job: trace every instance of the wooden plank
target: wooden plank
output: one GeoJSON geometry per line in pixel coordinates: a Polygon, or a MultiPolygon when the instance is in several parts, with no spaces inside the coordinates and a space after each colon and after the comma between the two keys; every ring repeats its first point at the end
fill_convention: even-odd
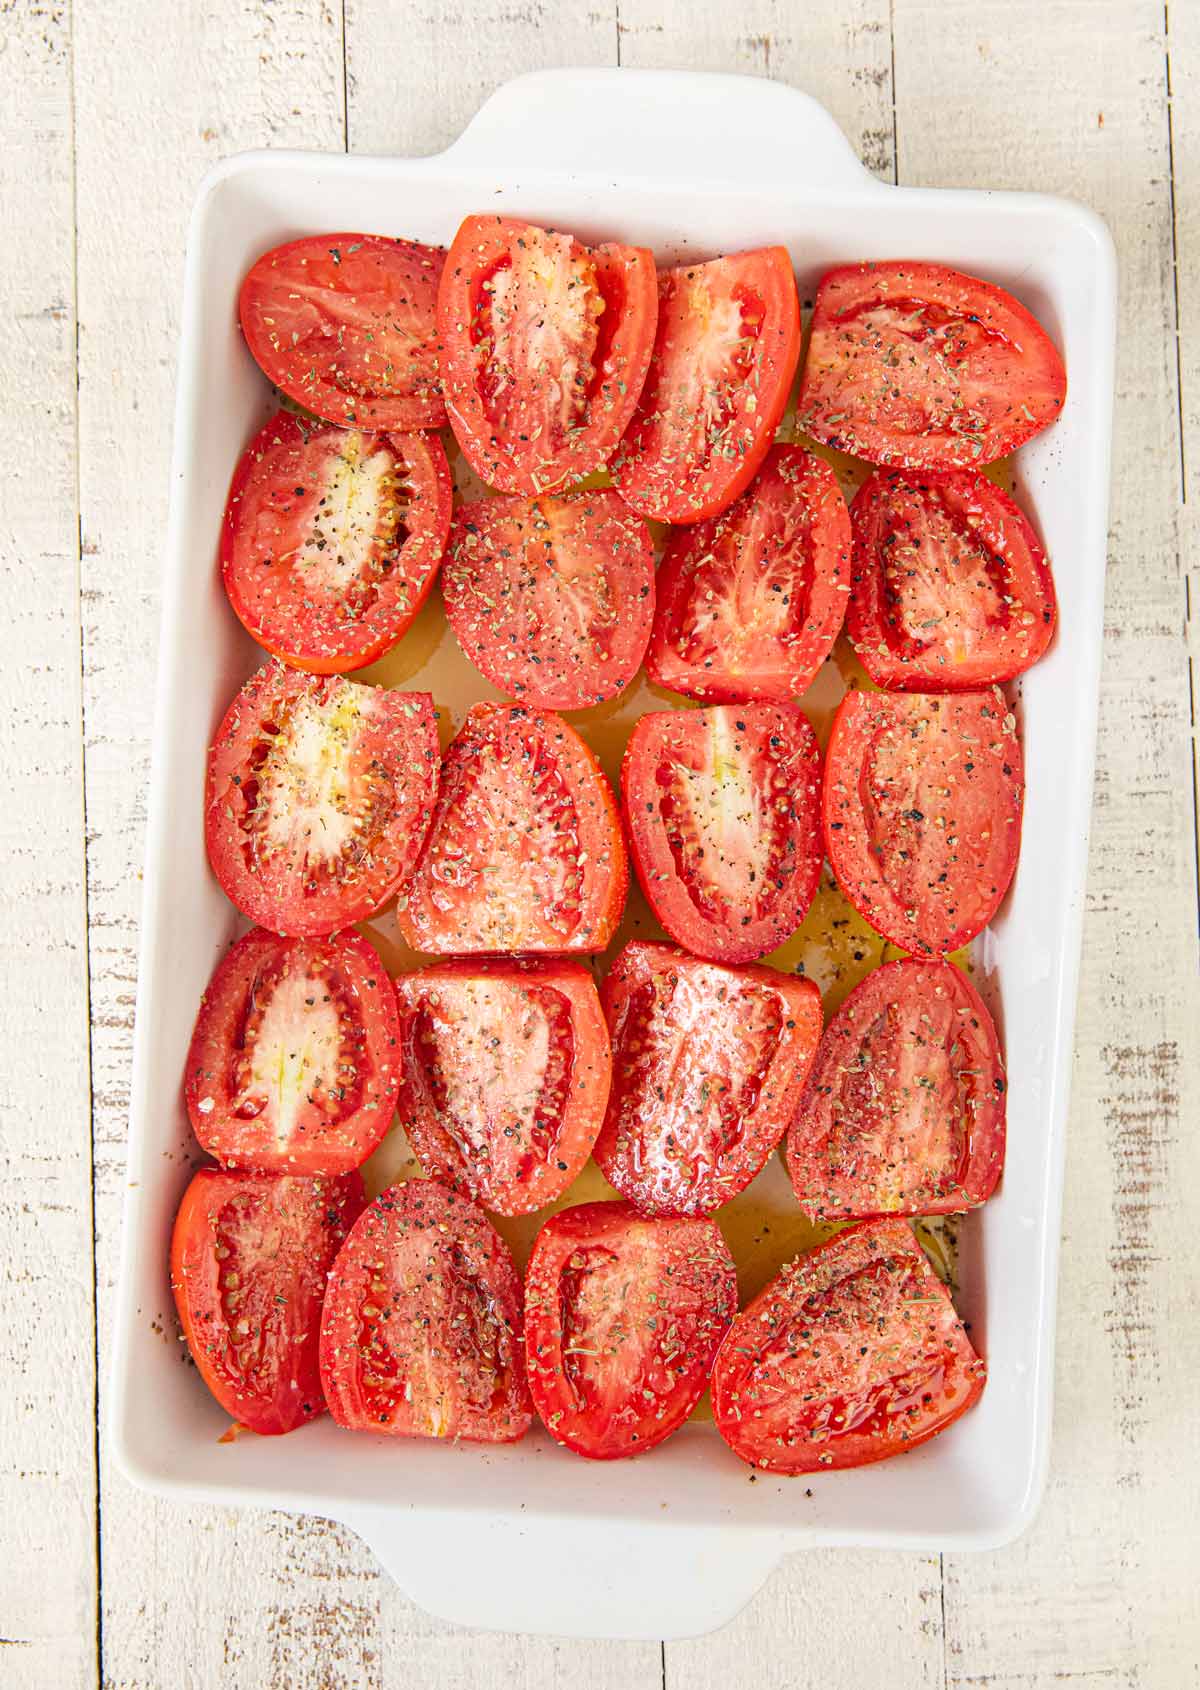
{"type": "MultiPolygon", "coordinates": [[[[693,1690],[744,1683],[768,1690],[815,1690],[833,1683],[870,1687],[880,1684],[885,1660],[890,1690],[942,1685],[941,1576],[938,1558],[811,1552],[792,1557],[732,1625],[712,1637],[665,1646],[664,1683],[693,1690]]],[[[689,0],[621,0],[621,62],[626,66],[735,71],[770,76],[806,89],[829,107],[868,166],[889,180],[894,175],[890,32],[887,0],[864,0],[836,7],[798,7],[781,0],[752,0],[739,6],[695,5],[689,0]]]]}
{"type": "MultiPolygon", "coordinates": [[[[119,1248],[143,830],[186,219],[201,175],[212,162],[240,148],[274,143],[340,149],[343,135],[341,13],[321,0],[184,0],[167,29],[155,0],[120,0],[104,7],[79,7],[75,25],[79,225],[81,515],[97,1196],[96,1218],[102,1314],[108,1308],[119,1248]]],[[[270,1516],[161,1504],[129,1487],[105,1456],[103,1463],[103,1683],[145,1690],[172,1682],[197,1687],[337,1682],[336,1654],[318,1639],[338,1634],[316,1611],[334,1572],[373,1577],[370,1559],[350,1535],[320,1528],[294,1534],[270,1516]],[[287,1679],[278,1664],[304,1635],[299,1616],[310,1614],[308,1677],[287,1679]]],[[[109,1321],[101,1319],[101,1355],[109,1353],[109,1321]]],[[[369,1650],[373,1633],[364,1623],[358,1645],[369,1650]]]]}
{"type": "Polygon", "coordinates": [[[349,150],[413,156],[438,151],[454,140],[496,86],[523,72],[559,66],[602,66],[616,63],[617,0],[475,0],[467,9],[435,0],[399,7],[385,0],[345,0],[346,65],[349,150]]]}
{"type": "MultiPolygon", "coordinates": [[[[896,0],[895,33],[900,179],[906,182],[1040,188],[1082,198],[1106,216],[1120,248],[1122,300],[1103,706],[1068,1165],[1057,1370],[1058,1398],[1050,1493],[1038,1522],[1023,1542],[998,1555],[946,1562],[947,1684],[1040,1690],[1077,1680],[1168,1690],[1195,1683],[1200,1646],[1194,1553],[1200,1470],[1175,1455],[1194,1427],[1200,1341],[1194,1317],[1200,1281],[1195,1243],[1200,1173],[1195,888],[1191,843],[1190,727],[1181,548],[1168,135],[1162,5],[1121,0],[1016,7],[999,0],[948,9],[934,0],[896,0]]],[[[1187,107],[1197,110],[1194,74],[1187,107]]]]}
{"type": "Polygon", "coordinates": [[[1195,6],[1177,4],[1167,9],[1167,70],[1170,105],[1168,138],[1173,192],[1176,325],[1175,351],[1179,368],[1183,495],[1181,551],[1185,580],[1193,758],[1193,841],[1196,870],[1196,896],[1200,904],[1200,351],[1193,339],[1200,320],[1200,41],[1200,14],[1195,6]]]}
{"type": "Polygon", "coordinates": [[[0,11],[4,97],[0,121],[0,202],[4,207],[5,262],[0,268],[0,385],[5,407],[0,466],[5,495],[0,530],[0,598],[5,606],[6,654],[0,669],[0,784],[9,798],[0,828],[0,972],[7,983],[2,1108],[0,1331],[7,1387],[0,1394],[0,1681],[21,1686],[93,1684],[96,1668],[94,1357],[83,832],[76,482],[75,332],[70,13],[62,6],[32,3],[0,11]]]}

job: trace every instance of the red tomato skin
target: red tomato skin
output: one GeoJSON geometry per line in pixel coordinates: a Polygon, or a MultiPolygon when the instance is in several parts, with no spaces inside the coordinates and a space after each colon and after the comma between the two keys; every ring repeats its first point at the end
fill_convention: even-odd
{"type": "MultiPolygon", "coordinates": [[[[653,357],[638,407],[613,465],[614,480],[626,501],[646,517],[670,523],[692,523],[715,516],[742,494],[760,467],[785,411],[801,347],[800,307],[788,249],[778,245],[660,272],[658,319],[653,357]],[[748,368],[702,382],[700,390],[678,387],[696,361],[690,334],[697,312],[710,312],[717,300],[735,301],[752,295],[762,314],[748,368]],[[709,420],[704,408],[711,398],[733,414],[709,420]],[[703,448],[695,451],[694,431],[701,427],[703,448]],[[693,299],[697,288],[704,292],[706,304],[693,299]]],[[[745,337],[738,336],[739,355],[744,355],[745,337]]]]}
{"type": "MultiPolygon", "coordinates": [[[[451,523],[452,483],[442,443],[436,434],[367,435],[333,426],[312,425],[283,410],[257,434],[236,466],[227,501],[220,551],[223,583],[236,615],[257,643],[291,666],[316,674],[344,673],[368,666],[387,652],[409,628],[431,590],[446,545],[451,523]],[[405,463],[410,496],[404,514],[405,540],[389,550],[386,589],[364,615],[349,615],[335,607],[304,606],[304,578],[265,566],[276,553],[263,557],[259,529],[274,477],[277,499],[310,479],[322,455],[333,455],[339,442],[363,441],[362,457],[381,447],[405,463]]],[[[276,535],[284,548],[294,537],[285,519],[287,508],[275,518],[276,535]]]]}
{"type": "MultiPolygon", "coordinates": [[[[628,865],[617,803],[595,755],[573,728],[558,715],[518,705],[483,703],[473,706],[445,755],[437,811],[408,893],[397,905],[398,922],[409,946],[430,955],[474,955],[546,952],[553,954],[591,953],[606,949],[623,913],[628,884],[628,865]],[[568,872],[580,872],[582,884],[573,891],[580,910],[567,932],[544,912],[521,911],[514,922],[503,909],[494,914],[499,879],[529,881],[531,868],[509,849],[493,852],[489,863],[462,867],[460,838],[485,837],[482,818],[469,817],[465,808],[488,761],[505,758],[514,768],[535,767],[535,756],[543,756],[542,778],[547,765],[564,768],[573,829],[584,858],[574,855],[568,872]],[[474,887],[464,895],[462,883],[470,872],[474,887]]],[[[539,856],[551,851],[564,829],[557,812],[544,819],[546,838],[539,856]]],[[[509,829],[509,847],[530,840],[532,827],[524,813],[509,829]]],[[[530,785],[522,773],[521,803],[530,785]]]]}
{"type": "Polygon", "coordinates": [[[633,941],[622,950],[602,986],[601,999],[613,1042],[614,1082],[604,1123],[592,1154],[605,1177],[641,1213],[654,1215],[711,1214],[751,1184],[783,1136],[802,1095],[822,1031],[821,993],[813,982],[753,964],[732,968],[704,962],[665,944],[633,941]],[[729,1098],[728,1113],[720,1113],[719,1140],[736,1133],[735,1142],[710,1159],[705,1157],[702,1132],[709,1119],[712,1092],[729,1098]],[[753,1073],[736,1073],[737,1038],[756,1041],[759,1066],[753,1073]],[[708,1161],[694,1178],[691,1168],[708,1161]]]}
{"type": "Polygon", "coordinates": [[[621,1201],[577,1205],[552,1215],[539,1232],[528,1263],[525,1286],[526,1351],[531,1395],[539,1416],[555,1441],[590,1460],[612,1460],[638,1456],[656,1447],[680,1428],[703,1394],[715,1354],[737,1311],[737,1271],[717,1223],[702,1218],[648,1218],[621,1201]],[[583,1300],[563,1287],[564,1274],[579,1273],[590,1251],[602,1259],[597,1266],[617,1275],[619,1288],[608,1297],[621,1308],[620,1330],[609,1331],[601,1370],[590,1369],[589,1395],[597,1395],[597,1375],[616,1386],[608,1403],[589,1404],[571,1374],[570,1347],[564,1344],[564,1312],[583,1300]],[[662,1263],[651,1295],[640,1305],[635,1265],[621,1281],[621,1267],[640,1235],[662,1263]],[[651,1384],[643,1367],[633,1382],[620,1380],[622,1356],[645,1330],[655,1334],[649,1341],[659,1377],[651,1384]]]}
{"type": "MultiPolygon", "coordinates": [[[[922,956],[944,956],[965,946],[993,919],[1011,883],[1019,855],[1024,785],[1022,753],[1014,716],[997,688],[970,693],[935,695],[852,691],[838,708],[827,752],[822,797],[822,814],[828,860],[842,892],[872,927],[903,950],[922,956]],[[916,874],[927,842],[931,859],[921,890],[923,907],[899,894],[882,870],[880,842],[869,841],[864,806],[864,763],[876,745],[893,746],[924,738],[929,727],[933,752],[945,749],[960,784],[953,795],[956,808],[933,816],[905,811],[906,836],[891,828],[887,840],[898,857],[902,849],[916,874]],[[983,842],[983,859],[973,868],[965,853],[983,842]],[[969,799],[977,814],[966,817],[961,806],[969,799]],[[978,746],[983,755],[968,755],[978,746]]],[[[917,764],[944,778],[945,767],[922,755],[917,764]]],[[[942,785],[938,805],[948,802],[942,785]]]]}
{"type": "MultiPolygon", "coordinates": [[[[800,1208],[812,1223],[954,1213],[979,1206],[993,1195],[1004,1161],[1006,1081],[998,1036],[989,1012],[966,975],[948,962],[905,958],[874,969],[849,995],[825,1031],[801,1104],[787,1135],[787,1164],[800,1208]],[[890,1197],[871,1176],[871,1161],[880,1162],[890,1184],[905,1161],[893,1134],[881,1148],[880,1115],[890,1104],[894,1112],[904,1107],[905,1096],[887,1045],[881,1055],[863,1045],[880,1013],[911,1003],[931,1045],[939,1037],[935,1015],[944,1006],[954,1018],[954,1049],[961,1047],[960,1072],[970,1077],[969,1122],[959,1160],[953,1167],[923,1162],[924,1181],[890,1197]],[[846,1170],[832,1162],[830,1139],[836,1132],[848,1142],[844,1155],[852,1155],[857,1141],[861,1159],[846,1170]],[[868,1104],[847,1093],[847,1077],[868,1070],[873,1097],[868,1104]]],[[[906,1084],[909,1093],[936,1093],[937,1071],[928,1064],[906,1084]]],[[[901,1062],[916,1042],[899,1033],[903,1046],[901,1062]]]]}
{"type": "Polygon", "coordinates": [[[822,857],[820,822],[821,759],[816,737],[805,715],[793,704],[753,702],[744,705],[692,711],[647,713],[637,722],[629,739],[621,770],[622,797],[632,856],[641,887],[659,922],[676,944],[709,961],[732,964],[756,961],[785,941],[800,925],[812,902],[819,880],[822,857]],[[776,803],[785,806],[779,813],[786,826],[783,864],[772,872],[775,894],[768,907],[752,920],[713,918],[693,904],[675,861],[661,807],[656,770],[669,754],[674,758],[696,733],[713,735],[712,723],[717,717],[728,721],[736,738],[732,759],[743,761],[750,734],[759,747],[776,738],[776,803]]]}
{"type": "Polygon", "coordinates": [[[184,1335],[202,1379],[218,1403],[236,1422],[262,1435],[284,1435],[325,1411],[318,1365],[318,1324],[327,1275],[343,1240],[366,1204],[358,1172],[335,1178],[306,1179],[231,1172],[204,1167],[195,1174],[185,1193],[174,1223],[170,1256],[171,1285],[184,1335]],[[264,1292],[243,1263],[243,1237],[227,1218],[235,1201],[247,1205],[251,1228],[264,1210],[268,1217],[263,1245],[273,1270],[264,1292]],[[277,1357],[270,1371],[269,1390],[249,1382],[230,1337],[272,1348],[277,1357]],[[242,1268],[240,1286],[225,1285],[233,1260],[242,1268]],[[230,1325],[249,1316],[250,1330],[243,1336],[230,1325]],[[294,1245],[291,1262],[284,1258],[285,1245],[294,1245]]]}
{"type": "MultiPolygon", "coordinates": [[[[432,817],[438,782],[438,738],[431,694],[408,694],[346,681],[341,677],[315,677],[287,668],[275,658],[258,670],[236,695],[218,729],[208,760],[205,827],[209,863],[226,896],[254,923],[287,936],[320,937],[369,917],[391,900],[413,870],[432,817]],[[324,711],[337,715],[339,700],[357,721],[366,709],[371,716],[359,742],[385,819],[381,836],[371,836],[364,851],[361,832],[356,836],[350,885],[305,894],[301,872],[272,860],[280,854],[257,842],[257,809],[246,795],[253,782],[261,798],[264,738],[260,726],[301,707],[322,721],[324,711]]],[[[303,781],[284,748],[279,760],[278,784],[303,781]]],[[[348,726],[337,731],[351,753],[348,726]]],[[[290,812],[293,793],[281,806],[290,812]]]]}
{"type": "MultiPolygon", "coordinates": [[[[1017,504],[981,472],[967,470],[924,473],[876,470],[855,496],[850,513],[854,536],[854,562],[846,622],[848,636],[872,681],[886,690],[936,692],[969,690],[1013,679],[1039,661],[1053,640],[1057,611],[1052,575],[1038,536],[1017,504]],[[898,555],[910,528],[896,504],[906,498],[942,516],[947,525],[960,530],[964,546],[974,543],[1003,566],[1002,580],[989,582],[999,617],[979,651],[966,655],[932,633],[922,638],[905,632],[903,611],[887,570],[887,555],[898,555]]],[[[964,583],[959,593],[967,604],[981,598],[978,584],[964,583]]]]}
{"type": "Polygon", "coordinates": [[[734,1321],[716,1358],[712,1378],[713,1413],[720,1434],[740,1458],[761,1470],[790,1475],[856,1467],[903,1454],[943,1431],[978,1401],[986,1381],[986,1366],[972,1348],[949,1297],[904,1221],[894,1220],[860,1222],[789,1263],[734,1321]],[[871,1350],[892,1333],[919,1349],[925,1378],[888,1375],[886,1365],[872,1367],[871,1350]],[[830,1418],[866,1408],[858,1429],[837,1433],[824,1426],[797,1427],[789,1410],[812,1422],[827,1410],[830,1418]],[[828,1375],[840,1360],[842,1377],[858,1368],[858,1396],[832,1390],[828,1375]],[[902,1404],[925,1386],[938,1401],[902,1404]],[[866,1310],[856,1311],[853,1285],[864,1285],[866,1310]],[[771,1431],[778,1415],[784,1416],[782,1430],[771,1431]]]}
{"type": "Polygon", "coordinates": [[[885,261],[834,268],[819,285],[797,408],[797,425],[814,439],[872,462],[923,470],[979,468],[1009,454],[1054,422],[1066,401],[1067,379],[1062,357],[1034,316],[1005,290],[989,282],[923,261],[885,261]],[[885,357],[883,332],[875,327],[865,356],[852,330],[856,316],[873,309],[880,313],[905,305],[935,319],[918,331],[931,344],[948,321],[960,324],[956,348],[948,348],[944,339],[923,358],[917,332],[900,329],[906,351],[885,357]],[[940,408],[943,426],[931,428],[922,404],[922,377],[930,371],[947,386],[940,408]],[[962,372],[969,356],[976,361],[968,373],[987,400],[987,413],[965,401],[962,372]],[[923,414],[924,427],[888,423],[888,407],[907,404],[923,414]],[[982,337],[982,351],[964,337],[982,337]],[[961,354],[957,365],[948,354],[956,349],[961,354]]]}
{"type": "MultiPolygon", "coordinates": [[[[343,426],[406,432],[443,428],[447,420],[437,372],[436,329],[436,295],[446,250],[416,242],[351,232],[301,238],[265,252],[248,271],[239,293],[239,317],[246,344],[270,382],[316,417],[343,426]],[[350,392],[336,383],[323,380],[303,343],[300,358],[294,358],[293,344],[280,319],[280,307],[293,287],[285,274],[290,266],[303,266],[322,277],[329,294],[324,303],[335,319],[345,316],[345,306],[338,308],[335,280],[345,286],[351,281],[351,265],[356,265],[365,290],[383,289],[396,319],[406,315],[405,338],[418,331],[412,369],[395,392],[370,395],[350,392]]],[[[367,352],[365,335],[362,349],[352,334],[350,347],[367,352]]],[[[337,335],[326,332],[322,338],[338,340],[337,335]]]]}
{"type": "Polygon", "coordinates": [[[583,709],[619,695],[634,678],[645,654],[654,615],[655,569],[653,546],[646,526],[612,489],[597,489],[531,500],[503,495],[458,506],[441,581],[447,618],[466,657],[495,686],[534,707],[558,710],[583,709]],[[564,625],[584,593],[570,578],[571,565],[592,558],[602,574],[586,602],[597,620],[570,645],[564,625]],[[554,600],[541,597],[565,576],[554,600]]]}
{"type": "MultiPolygon", "coordinates": [[[[608,1033],[594,981],[585,967],[570,960],[507,959],[445,962],[401,977],[396,986],[403,1023],[404,1078],[398,1105],[399,1120],[426,1173],[462,1191],[486,1208],[507,1216],[530,1213],[557,1199],[578,1175],[587,1160],[604,1117],[612,1070],[608,1033]],[[421,1013],[441,989],[487,982],[528,993],[547,1018],[552,1009],[560,1018],[555,1029],[567,1037],[555,1138],[543,1154],[526,1144],[532,1132],[494,1118],[488,1143],[463,1145],[449,1103],[441,1107],[429,1079],[427,1055],[422,1050],[421,1013]],[[524,1159],[534,1162],[531,1171],[509,1179],[496,1165],[513,1142],[524,1159]]],[[[517,1067],[520,1053],[502,1045],[494,1060],[498,1068],[517,1067]]],[[[474,1076],[468,1073],[466,1083],[474,1089],[474,1076]]]]}
{"type": "Polygon", "coordinates": [[[225,1167],[308,1176],[337,1176],[361,1166],[388,1133],[400,1086],[400,1023],[392,981],[372,946],[352,930],[315,940],[287,939],[256,927],[236,942],[221,960],[202,999],[185,1066],[185,1099],[193,1131],[201,1146],[225,1167]],[[246,1029],[271,1008],[271,993],[319,969],[331,998],[337,994],[342,1040],[334,1072],[307,1076],[310,1115],[280,1142],[266,1111],[252,1116],[245,1111],[245,1095],[253,1090],[246,1075],[240,1090],[234,1082],[234,1065],[253,1057],[246,1029]],[[325,1127],[311,1094],[320,1086],[326,1095],[339,1083],[353,1094],[352,1108],[325,1127]]]}
{"type": "Polygon", "coordinates": [[[628,426],[649,367],[657,309],[656,277],[653,256],[647,249],[608,244],[591,250],[574,241],[572,251],[595,266],[595,286],[604,304],[596,353],[600,364],[587,393],[587,420],[560,449],[540,452],[530,443],[505,439],[488,416],[477,383],[472,329],[477,311],[476,294],[489,273],[556,235],[516,219],[472,214],[461,224],[447,255],[437,301],[441,370],[447,413],[457,441],[477,474],[498,491],[532,497],[556,490],[604,467],[628,426]]]}
{"type": "Polygon", "coordinates": [[[510,1443],[524,1437],[532,1421],[525,1369],[521,1282],[506,1245],[476,1206],[465,1197],[431,1180],[410,1180],[389,1188],[362,1214],[334,1264],[321,1322],[320,1371],[327,1404],[335,1421],[346,1429],[402,1437],[432,1437],[484,1443],[510,1443]],[[491,1394],[481,1401],[486,1383],[482,1362],[494,1372],[491,1394]],[[379,1403],[380,1383],[390,1387],[386,1404],[379,1403]],[[460,1293],[470,1300],[454,1304],[460,1293]]]}
{"type": "Polygon", "coordinates": [[[655,621],[646,659],[647,673],[655,683],[705,703],[796,699],[810,686],[833,647],[845,614],[849,587],[850,523],[837,479],[829,465],[797,445],[772,445],[753,483],[718,516],[676,531],[669,539],[657,576],[655,621]],[[718,570],[732,600],[729,622],[695,653],[685,650],[688,629],[709,609],[718,570]],[[786,568],[785,545],[789,521],[805,524],[812,541],[805,551],[810,575],[806,590],[793,576],[788,583],[772,582],[774,560],[786,568]],[[805,595],[798,613],[776,611],[775,599],[788,606],[800,591],[805,595]],[[776,621],[776,629],[759,631],[768,614],[776,621]],[[745,596],[758,593],[746,611],[745,596]]]}

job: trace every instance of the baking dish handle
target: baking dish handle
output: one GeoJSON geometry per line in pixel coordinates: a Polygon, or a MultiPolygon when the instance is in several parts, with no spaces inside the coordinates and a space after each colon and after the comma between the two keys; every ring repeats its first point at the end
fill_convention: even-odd
{"type": "Polygon", "coordinates": [[[773,1535],[591,1519],[576,1525],[564,1520],[523,1519],[520,1515],[423,1517],[418,1529],[402,1511],[356,1511],[343,1521],[363,1538],[408,1598],[439,1618],[474,1629],[579,1637],[666,1640],[706,1634],[724,1625],[757,1593],[780,1558],[780,1544],[773,1535]]]}
{"type": "Polygon", "coordinates": [[[622,179],[735,184],[746,188],[811,186],[876,194],[884,187],[865,170],[829,112],[814,98],[782,83],[746,76],[707,73],[596,68],[532,72],[500,85],[445,156],[455,163],[498,170],[555,171],[622,179]]]}

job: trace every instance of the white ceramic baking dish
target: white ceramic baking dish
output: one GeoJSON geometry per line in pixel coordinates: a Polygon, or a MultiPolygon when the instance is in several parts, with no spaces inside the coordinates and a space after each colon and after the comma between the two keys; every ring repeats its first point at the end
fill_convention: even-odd
{"type": "Polygon", "coordinates": [[[1115,257],[1104,225],[1076,204],[1032,195],[888,188],[865,173],[825,110],[784,86],[743,78],[600,70],[533,74],[502,87],[444,155],[416,160],[257,152],[230,159],[206,178],[195,210],[188,249],[138,995],[124,1252],[117,1311],[110,1429],[120,1464],[135,1481],[163,1494],[334,1516],[362,1534],[406,1592],[435,1613],[470,1625],[568,1634],[671,1638],[716,1628],[750,1598],[782,1555],[812,1545],[889,1546],[930,1551],[994,1547],[1019,1534],[1036,1511],[1048,1463],[1061,1185],[1092,775],[1102,614],[1115,310],[1115,257]],[[540,1431],[504,1450],[348,1436],[324,1419],[285,1439],[216,1442],[225,1420],[179,1357],[165,1257],[171,1220],[195,1152],[180,1099],[183,1056],[202,986],[238,924],[204,861],[202,799],[206,746],[229,697],[260,658],[228,610],[213,562],[225,491],[238,450],[265,416],[266,386],[240,342],[234,305],[239,278],[261,250],[302,233],[356,228],[446,243],[465,213],[491,208],[653,247],[660,260],[786,242],[805,298],[831,263],[884,256],[937,259],[1006,284],[1030,306],[1065,351],[1071,391],[1059,423],[1017,455],[1015,480],[1053,559],[1063,616],[1053,651],[1025,680],[1021,700],[1028,780],[1022,860],[1009,902],[975,952],[1004,1026],[1010,1073],[1008,1160],[1001,1192],[964,1230],[961,1307],[990,1363],[990,1384],[979,1406],[941,1438],[887,1465],[787,1482],[760,1475],[755,1483],[706,1425],[693,1424],[644,1461],[591,1464],[559,1450],[540,1431]]]}

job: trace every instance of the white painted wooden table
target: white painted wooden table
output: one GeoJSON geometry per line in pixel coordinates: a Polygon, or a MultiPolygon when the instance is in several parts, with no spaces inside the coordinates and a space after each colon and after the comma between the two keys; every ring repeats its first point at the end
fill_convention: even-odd
{"type": "Polygon", "coordinates": [[[27,1687],[493,1687],[917,1690],[921,1687],[1104,1685],[1106,1690],[1182,1690],[1200,1683],[1200,1065],[1193,662],[1200,596],[1200,0],[797,0],[0,0],[0,575],[7,626],[0,675],[0,878],[4,1053],[0,1079],[0,1685],[27,1687]],[[146,770],[185,219],[200,175],[218,157],[254,145],[423,153],[447,144],[494,85],[525,68],[614,63],[740,70],[795,82],[829,105],[872,170],[907,183],[1044,189],[1082,198],[1109,219],[1121,255],[1122,304],[1104,696],[1066,1203],[1053,1476],[1042,1516],[1021,1544],[982,1558],[823,1553],[795,1557],[733,1626],[689,1644],[569,1643],[457,1632],[412,1609],[348,1533],[316,1522],[163,1505],[131,1490],[111,1466],[101,1435],[121,1195],[146,770]]]}

